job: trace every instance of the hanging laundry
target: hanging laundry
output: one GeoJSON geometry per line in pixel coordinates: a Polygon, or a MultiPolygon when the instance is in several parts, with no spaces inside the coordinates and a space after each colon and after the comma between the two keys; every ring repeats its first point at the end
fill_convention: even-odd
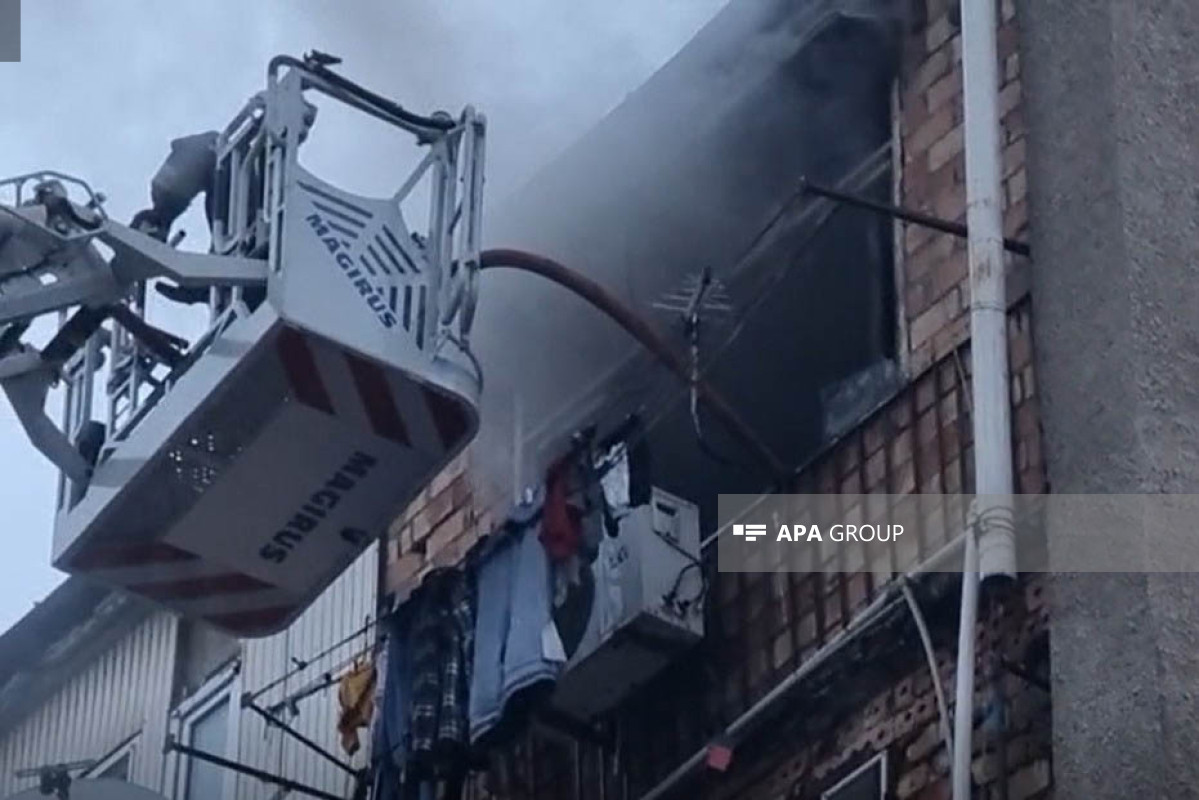
{"type": "Polygon", "coordinates": [[[602,473],[601,483],[605,501],[618,519],[631,508],[630,492],[630,480],[627,447],[623,442],[614,446],[602,456],[597,466],[602,473]]]}
{"type": "Polygon", "coordinates": [[[369,726],[373,715],[376,672],[374,664],[367,658],[356,663],[339,681],[338,697],[340,710],[337,726],[343,750],[349,755],[354,755],[360,748],[358,729],[369,726]]]}
{"type": "Polygon", "coordinates": [[[475,603],[474,588],[462,573],[455,570],[427,578],[411,634],[412,659],[411,754],[414,758],[431,758],[463,747],[467,744],[468,724],[468,701],[471,676],[475,622],[475,603]]]}
{"type": "Polygon", "coordinates": [[[544,510],[542,516],[540,539],[552,561],[561,562],[575,554],[579,549],[582,538],[581,518],[578,512],[569,502],[571,474],[575,457],[572,453],[553,464],[547,472],[544,510]]]}
{"type": "Polygon", "coordinates": [[[546,697],[554,685],[564,663],[551,614],[551,564],[536,531],[540,523],[544,529],[544,514],[547,508],[540,494],[530,502],[517,505],[510,513],[504,526],[480,558],[477,570],[478,602],[474,659],[470,696],[470,739],[473,745],[485,750],[506,739],[510,732],[522,728],[525,713],[546,697]]]}
{"type": "Polygon", "coordinates": [[[600,638],[606,638],[624,620],[625,610],[624,596],[625,564],[629,558],[628,545],[624,541],[606,536],[600,547],[599,555],[595,563],[595,581],[597,585],[597,612],[600,638]]]}
{"type": "Polygon", "coordinates": [[[386,627],[388,641],[384,687],[375,741],[376,797],[407,800],[440,786],[451,795],[459,789],[469,763],[469,694],[473,667],[476,606],[474,575],[459,568],[431,572],[404,605],[389,617],[386,627]]]}
{"type": "Polygon", "coordinates": [[[576,478],[575,491],[571,499],[571,503],[579,518],[581,542],[579,553],[586,565],[590,564],[595,560],[600,543],[605,533],[604,515],[605,501],[599,473],[595,470],[593,453],[589,450],[576,459],[575,474],[576,478]]]}
{"type": "Polygon", "coordinates": [[[652,492],[652,483],[650,473],[650,453],[644,427],[639,417],[633,415],[599,446],[594,468],[599,475],[611,535],[617,535],[618,527],[610,523],[618,521],[631,509],[648,503],[652,492]]]}

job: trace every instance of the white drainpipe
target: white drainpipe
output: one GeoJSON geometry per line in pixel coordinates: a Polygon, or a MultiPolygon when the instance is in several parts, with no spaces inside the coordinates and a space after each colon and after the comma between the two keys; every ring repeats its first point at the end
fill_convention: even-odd
{"type": "Polygon", "coordinates": [[[973,703],[975,680],[975,626],[980,582],[978,568],[979,551],[975,532],[968,528],[965,534],[961,604],[955,696],[952,758],[952,800],[971,800],[972,766],[973,703]]]}
{"type": "Polygon", "coordinates": [[[995,0],[960,0],[964,110],[964,143],[966,168],[972,374],[972,413],[978,529],[977,548],[968,534],[964,568],[957,673],[953,765],[953,800],[970,799],[975,658],[974,641],[980,580],[1015,578],[1016,552],[1010,499],[1013,489],[1005,273],[1004,262],[998,102],[997,7],[995,0]]]}

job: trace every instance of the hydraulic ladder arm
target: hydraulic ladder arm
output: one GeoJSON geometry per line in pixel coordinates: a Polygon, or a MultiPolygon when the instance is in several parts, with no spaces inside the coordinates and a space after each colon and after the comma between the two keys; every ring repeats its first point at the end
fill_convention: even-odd
{"type": "Polygon", "coordinates": [[[256,95],[215,139],[215,167],[208,188],[212,242],[208,254],[175,250],[160,218],[136,229],[108,218],[102,197],[78,178],[46,172],[0,181],[0,384],[33,444],[61,470],[52,553],[57,568],[114,585],[242,637],[266,636],[283,628],[309,605],[476,434],[482,377],[469,348],[480,248],[485,119],[468,106],[459,114],[417,115],[331,71],[336,59],[314,53],[302,59],[278,56],[269,66],[266,90],[256,95]],[[347,192],[308,171],[297,156],[316,115],[305,94],[320,95],[396,127],[424,148],[425,156],[391,197],[364,197],[347,192]],[[209,297],[209,328],[191,345],[145,320],[147,285],[160,278],[181,287],[168,298],[209,297]],[[400,206],[423,184],[431,201],[428,218],[414,231],[400,206]],[[35,319],[57,314],[59,330],[45,346],[34,346],[27,335],[35,319]],[[65,388],[62,425],[51,422],[44,405],[56,382],[65,388]],[[109,409],[103,422],[92,415],[93,397],[106,389],[109,409]]]}
{"type": "Polygon", "coordinates": [[[75,483],[88,481],[92,469],[67,436],[45,413],[48,390],[58,381],[67,362],[92,339],[106,319],[113,316],[160,362],[169,365],[187,343],[151,326],[121,303],[138,283],[154,278],[168,278],[182,285],[264,285],[267,267],[262,260],[182,252],[113,220],[104,213],[103,200],[82,180],[58,173],[44,172],[19,176],[0,183],[16,191],[15,206],[0,205],[0,385],[32,443],[75,483]],[[31,322],[42,315],[77,309],[48,345],[40,350],[20,340],[31,322]],[[86,193],[87,203],[77,204],[69,198],[68,184],[86,193]],[[96,243],[107,245],[113,254],[106,260],[96,243]],[[29,188],[33,197],[24,199],[29,188]]]}

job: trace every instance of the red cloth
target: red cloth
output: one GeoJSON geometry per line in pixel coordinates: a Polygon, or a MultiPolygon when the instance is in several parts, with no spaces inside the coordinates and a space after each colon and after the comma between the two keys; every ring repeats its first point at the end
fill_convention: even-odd
{"type": "Polygon", "coordinates": [[[568,458],[556,463],[547,471],[545,500],[539,537],[550,559],[556,562],[566,560],[578,551],[582,538],[581,514],[569,503],[569,484],[572,460],[568,458]]]}

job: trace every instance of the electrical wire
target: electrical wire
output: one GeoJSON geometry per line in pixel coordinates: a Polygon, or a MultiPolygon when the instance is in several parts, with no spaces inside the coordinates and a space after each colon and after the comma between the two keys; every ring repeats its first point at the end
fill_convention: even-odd
{"type": "Polygon", "coordinates": [[[900,587],[918,630],[929,668],[939,715],[939,726],[946,752],[952,761],[953,741],[948,706],[936,659],[935,651],[924,616],[911,588],[911,578],[903,576],[900,583],[900,587]]]}

